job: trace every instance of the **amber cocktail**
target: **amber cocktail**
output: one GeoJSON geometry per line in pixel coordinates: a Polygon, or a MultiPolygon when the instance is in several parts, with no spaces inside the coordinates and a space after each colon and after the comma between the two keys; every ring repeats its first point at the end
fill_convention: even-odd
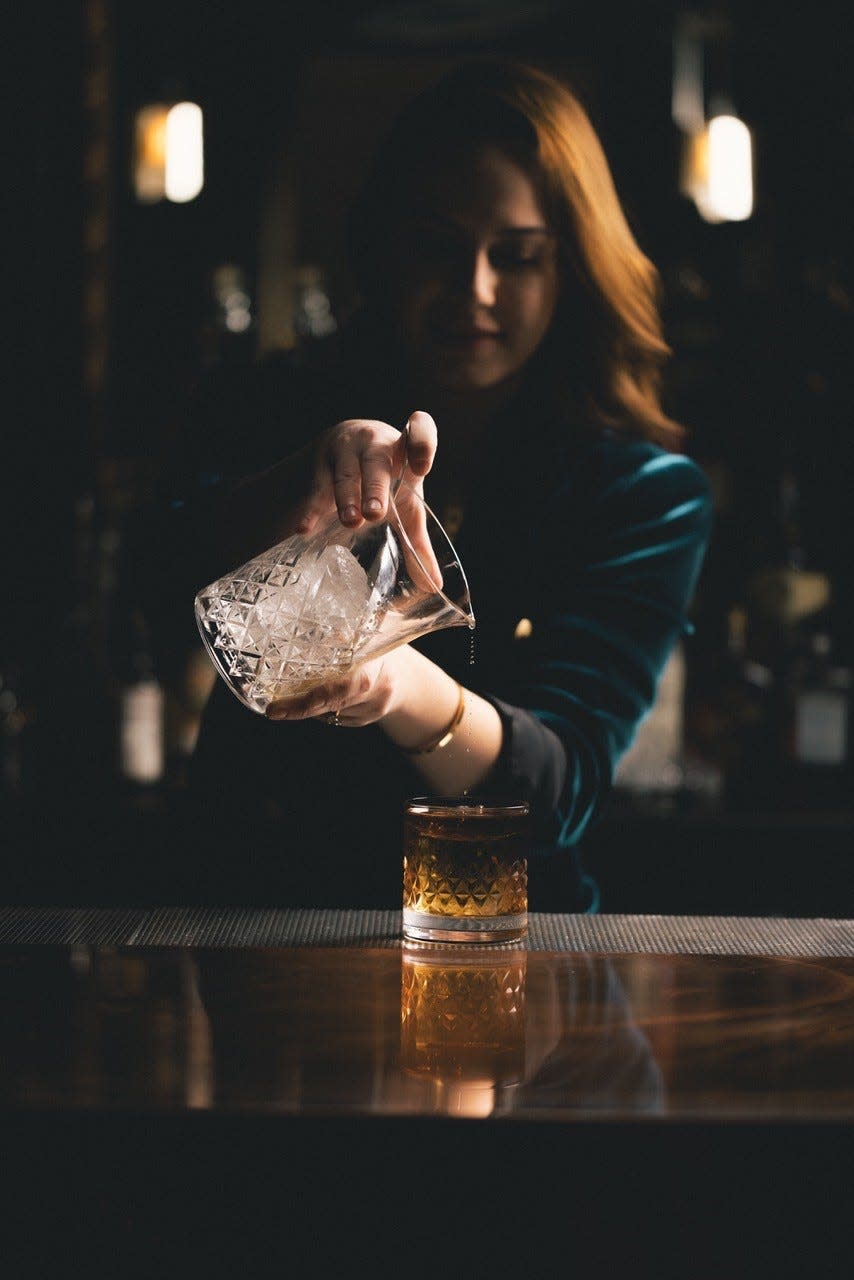
{"type": "Polygon", "coordinates": [[[495,799],[418,797],[407,802],[404,815],[403,938],[436,942],[509,942],[519,940],[528,932],[527,862],[530,814],[526,801],[495,799]]]}

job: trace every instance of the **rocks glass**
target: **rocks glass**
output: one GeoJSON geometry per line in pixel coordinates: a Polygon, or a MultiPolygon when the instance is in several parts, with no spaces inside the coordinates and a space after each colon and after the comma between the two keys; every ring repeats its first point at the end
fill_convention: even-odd
{"type": "Polygon", "coordinates": [[[526,800],[462,797],[448,798],[415,797],[404,805],[403,898],[402,929],[404,939],[432,942],[475,943],[514,942],[526,936],[528,924],[527,869],[530,813],[526,800]]]}

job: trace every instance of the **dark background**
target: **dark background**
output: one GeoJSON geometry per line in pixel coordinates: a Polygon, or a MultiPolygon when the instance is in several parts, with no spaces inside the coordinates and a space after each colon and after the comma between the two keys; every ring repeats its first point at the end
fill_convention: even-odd
{"type": "Polygon", "coordinates": [[[241,360],[293,340],[305,268],[319,271],[334,316],[345,316],[352,288],[338,240],[344,208],[379,133],[396,107],[447,65],[469,53],[510,51],[566,76],[579,91],[602,137],[636,237],[662,272],[666,330],[674,351],[667,404],[691,429],[689,450],[707,470],[717,498],[717,526],[694,606],[695,635],[687,645],[686,745],[714,785],[663,796],[617,796],[589,852],[608,890],[605,909],[851,914],[852,770],[792,771],[780,710],[763,709],[761,731],[744,739],[741,707],[754,696],[725,649],[731,608],[749,607],[752,576],[784,555],[777,490],[785,466],[798,479],[804,561],[832,582],[832,607],[822,616],[840,669],[852,668],[850,486],[854,472],[851,213],[854,135],[849,18],[842,3],[789,9],[762,3],[688,7],[670,3],[477,3],[217,5],[195,0],[71,0],[61,5],[28,7],[10,51],[18,111],[13,138],[10,351],[2,494],[5,593],[0,660],[4,808],[15,836],[8,885],[21,900],[126,899],[164,892],[162,831],[176,832],[172,812],[200,695],[192,673],[169,674],[166,777],[155,786],[132,786],[117,767],[117,705],[141,638],[116,603],[128,595],[121,550],[133,514],[160,491],[181,398],[215,358],[241,360]],[[727,93],[755,136],[757,207],[745,223],[706,225],[678,187],[680,135],[671,117],[673,29],[688,12],[708,24],[707,88],[727,93]],[[131,189],[133,112],[148,102],[186,96],[204,109],[206,185],[188,205],[138,205],[131,189]],[[224,332],[213,291],[214,271],[225,264],[240,268],[252,303],[253,327],[243,336],[224,332]]]}

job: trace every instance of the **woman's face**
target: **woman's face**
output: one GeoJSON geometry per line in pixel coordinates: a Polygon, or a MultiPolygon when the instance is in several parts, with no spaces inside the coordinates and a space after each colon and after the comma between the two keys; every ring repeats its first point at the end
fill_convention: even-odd
{"type": "Polygon", "coordinates": [[[490,389],[518,374],[540,345],[553,320],[560,290],[556,239],[547,224],[533,184],[523,169],[496,147],[490,145],[419,180],[410,194],[412,217],[392,247],[391,284],[395,308],[406,351],[415,369],[437,386],[454,392],[490,389]]]}

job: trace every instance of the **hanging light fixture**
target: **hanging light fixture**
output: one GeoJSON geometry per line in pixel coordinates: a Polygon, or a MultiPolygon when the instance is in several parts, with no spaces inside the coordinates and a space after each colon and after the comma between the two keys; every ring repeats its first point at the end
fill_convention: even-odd
{"type": "Polygon", "coordinates": [[[730,35],[727,25],[693,13],[680,15],[674,31],[673,53],[672,117],[683,134],[680,180],[680,190],[694,202],[701,217],[709,223],[744,221],[752,215],[754,207],[754,150],[751,129],[737,116],[725,84],[716,84],[712,97],[707,93],[706,68],[709,48],[719,55],[728,50],[730,35]]]}
{"type": "Polygon", "coordinates": [[[135,125],[133,178],[136,197],[141,203],[155,203],[165,199],[175,203],[186,203],[197,197],[203,188],[204,176],[203,115],[199,104],[187,101],[149,104],[137,111],[135,125]]]}
{"type": "Polygon", "coordinates": [[[711,118],[705,128],[707,154],[705,188],[698,192],[697,203],[701,215],[710,221],[744,221],[751,216],[753,209],[753,153],[751,132],[746,124],[733,114],[722,113],[711,118]]]}

